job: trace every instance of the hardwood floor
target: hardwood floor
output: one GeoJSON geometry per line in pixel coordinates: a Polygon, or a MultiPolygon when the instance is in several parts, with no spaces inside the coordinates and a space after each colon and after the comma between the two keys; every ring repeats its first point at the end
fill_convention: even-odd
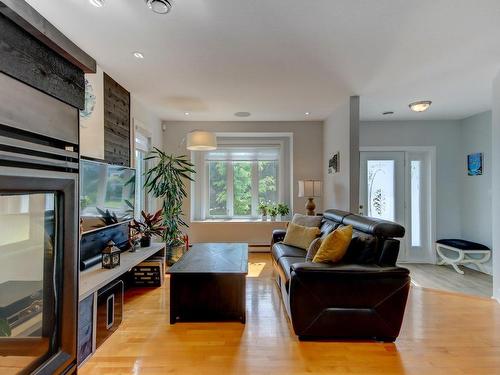
{"type": "Polygon", "coordinates": [[[250,276],[247,281],[247,323],[179,323],[173,326],[169,324],[169,295],[168,280],[161,289],[134,289],[126,293],[124,320],[122,325],[82,368],[80,374],[192,374],[196,375],[217,374],[384,374],[472,374],[500,374],[500,305],[492,300],[412,287],[401,335],[395,344],[368,342],[299,342],[293,332],[273,281],[270,257],[266,254],[251,254],[250,276]]]}
{"type": "Polygon", "coordinates": [[[418,286],[440,290],[484,297],[491,297],[493,293],[493,281],[492,276],[469,268],[461,267],[466,273],[460,276],[451,266],[440,266],[428,264],[409,264],[405,263],[400,265],[409,269],[413,283],[418,286]]]}

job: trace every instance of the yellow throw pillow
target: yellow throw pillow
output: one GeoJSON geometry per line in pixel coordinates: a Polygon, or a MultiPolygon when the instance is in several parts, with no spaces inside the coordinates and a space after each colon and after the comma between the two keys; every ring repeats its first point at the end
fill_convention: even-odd
{"type": "Polygon", "coordinates": [[[293,223],[289,223],[283,243],[287,245],[294,246],[306,250],[314,239],[316,239],[321,233],[319,228],[315,227],[307,227],[299,225],[293,223]]]}
{"type": "Polygon", "coordinates": [[[340,227],[335,230],[322,240],[321,245],[313,259],[313,262],[318,263],[335,263],[340,261],[344,256],[348,248],[352,238],[353,229],[351,225],[340,227]]]}

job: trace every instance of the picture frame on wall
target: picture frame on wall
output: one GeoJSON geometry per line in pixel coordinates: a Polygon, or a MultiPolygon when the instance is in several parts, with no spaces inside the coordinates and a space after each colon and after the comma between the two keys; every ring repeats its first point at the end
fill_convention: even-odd
{"type": "Polygon", "coordinates": [[[338,152],[334,154],[331,159],[329,159],[328,169],[328,173],[330,174],[339,172],[340,170],[340,153],[338,152]]]}
{"type": "Polygon", "coordinates": [[[467,171],[469,176],[478,176],[483,174],[483,153],[475,153],[467,155],[467,171]]]}

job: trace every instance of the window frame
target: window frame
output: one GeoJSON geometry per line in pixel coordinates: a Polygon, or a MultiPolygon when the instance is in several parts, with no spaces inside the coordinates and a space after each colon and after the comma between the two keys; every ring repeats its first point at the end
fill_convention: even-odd
{"type": "MultiPolygon", "coordinates": [[[[150,132],[143,127],[135,124],[134,129],[133,140],[134,144],[133,157],[133,166],[136,171],[136,188],[134,214],[135,218],[140,218],[141,214],[141,210],[148,212],[152,209],[153,205],[151,194],[147,192],[145,188],[140,183],[139,171],[137,167],[137,152],[142,153],[146,158],[152,150],[152,137],[150,132]],[[137,140],[142,137],[146,144],[137,140]],[[139,198],[141,201],[141,206],[138,205],[139,198]]],[[[151,166],[151,161],[144,159],[143,171],[144,175],[151,166]]],[[[139,123],[136,119],[134,123],[139,123]]]]}
{"type": "MultiPolygon", "coordinates": [[[[213,161],[203,159],[203,169],[205,173],[202,189],[203,193],[203,214],[204,218],[209,220],[216,219],[222,219],[226,220],[237,219],[257,219],[259,216],[258,212],[259,196],[259,174],[258,163],[261,161],[270,161],[268,160],[250,160],[252,161],[219,160],[226,164],[226,187],[227,185],[226,215],[210,215],[210,170],[209,166],[213,161]],[[251,211],[250,215],[234,215],[234,162],[248,162],[252,163],[251,189],[251,211]]],[[[271,148],[279,148],[279,156],[277,160],[278,166],[278,187],[277,194],[279,203],[283,200],[283,160],[283,148],[281,144],[274,144],[267,146],[271,148]]],[[[254,144],[255,148],[262,148],[262,145],[254,144]]],[[[252,145],[244,145],[247,147],[252,145]]]]}

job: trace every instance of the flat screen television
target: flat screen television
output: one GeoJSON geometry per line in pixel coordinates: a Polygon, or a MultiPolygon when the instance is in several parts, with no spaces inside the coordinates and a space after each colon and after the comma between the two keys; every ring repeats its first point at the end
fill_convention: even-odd
{"type": "Polygon", "coordinates": [[[80,213],[82,229],[83,232],[93,231],[101,228],[122,223],[133,219],[134,214],[135,192],[135,182],[136,174],[134,169],[122,166],[112,165],[94,161],[81,159],[80,168],[80,213]]]}

